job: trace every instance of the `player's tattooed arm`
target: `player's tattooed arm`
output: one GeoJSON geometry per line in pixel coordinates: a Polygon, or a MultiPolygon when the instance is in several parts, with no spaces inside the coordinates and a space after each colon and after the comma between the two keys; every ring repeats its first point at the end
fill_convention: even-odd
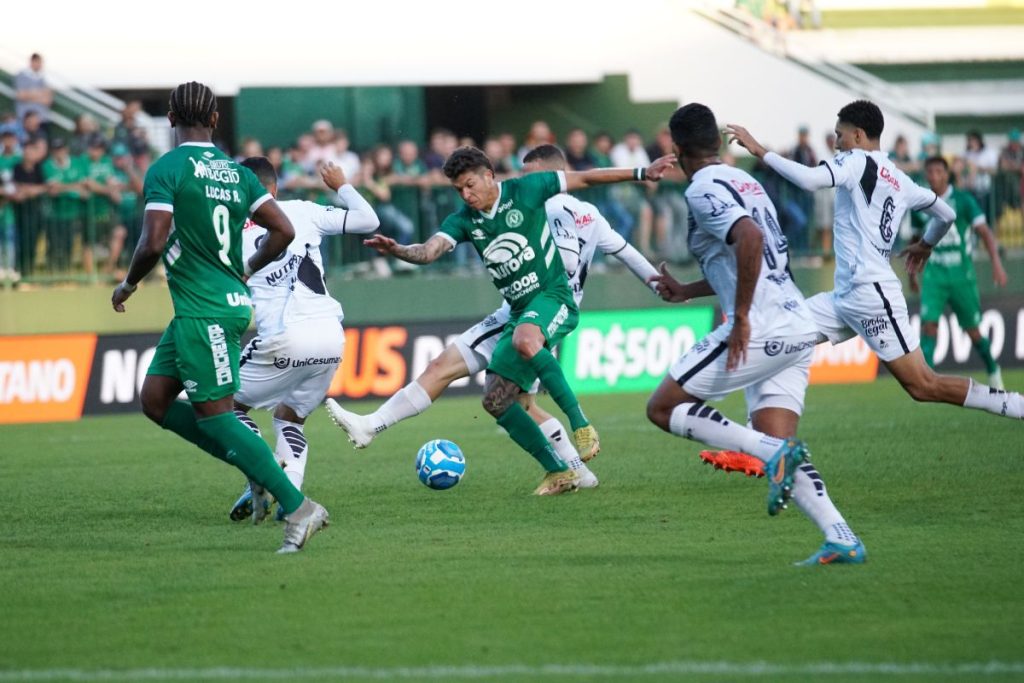
{"type": "Polygon", "coordinates": [[[295,234],[294,228],[289,220],[275,200],[268,200],[259,206],[252,216],[253,221],[267,230],[267,237],[261,244],[245,265],[246,271],[246,277],[258,271],[272,262],[285,251],[294,238],[295,234]]]}
{"type": "Polygon", "coordinates": [[[453,248],[452,242],[439,234],[435,234],[426,243],[409,245],[398,244],[394,239],[381,235],[376,235],[363,241],[364,246],[372,248],[382,255],[390,255],[407,262],[417,264],[428,264],[435,261],[453,248]]]}
{"type": "Polygon", "coordinates": [[[522,392],[521,388],[513,382],[492,372],[487,372],[485,383],[485,392],[482,403],[488,413],[497,418],[506,412],[511,405],[517,401],[519,396],[522,392]]]}
{"type": "Polygon", "coordinates": [[[697,298],[714,295],[715,293],[706,279],[701,280],[690,283],[680,283],[668,270],[667,263],[663,262],[659,266],[659,273],[649,278],[648,282],[654,285],[656,293],[666,302],[681,303],[697,298]]]}
{"type": "Polygon", "coordinates": [[[117,312],[125,312],[124,302],[134,293],[139,283],[159,262],[171,230],[173,215],[171,211],[155,210],[148,210],[144,212],[142,233],[132,258],[128,273],[125,278],[114,290],[111,301],[113,309],[117,312]]]}

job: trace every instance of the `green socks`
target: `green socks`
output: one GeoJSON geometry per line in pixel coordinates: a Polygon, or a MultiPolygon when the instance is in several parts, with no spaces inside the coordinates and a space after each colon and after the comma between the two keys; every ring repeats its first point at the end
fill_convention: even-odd
{"type": "Polygon", "coordinates": [[[507,431],[512,439],[522,448],[531,454],[542,466],[548,472],[558,472],[568,470],[568,465],[560,459],[549,443],[541,430],[525,410],[519,403],[513,403],[497,420],[498,424],[507,431]]]}
{"type": "Polygon", "coordinates": [[[161,424],[162,428],[171,431],[197,446],[208,453],[225,462],[229,462],[225,456],[225,452],[218,443],[206,436],[199,428],[194,410],[188,401],[176,400],[169,407],[161,424]]]}
{"type": "Polygon", "coordinates": [[[287,514],[294,512],[302,503],[304,496],[290,481],[276,460],[271,450],[264,440],[255,434],[230,411],[211,417],[197,419],[198,429],[211,440],[220,445],[225,455],[224,459],[239,468],[248,478],[267,489],[278,501],[287,514]]]}
{"type": "Polygon", "coordinates": [[[989,339],[985,337],[980,337],[978,341],[972,343],[974,347],[984,362],[988,373],[992,374],[996,372],[998,368],[997,364],[991,353],[991,347],[989,339]]]}
{"type": "Polygon", "coordinates": [[[556,358],[547,348],[542,348],[533,358],[528,361],[530,366],[537,374],[542,385],[546,388],[553,399],[569,420],[573,431],[589,425],[588,421],[580,408],[578,400],[568,383],[562,370],[556,358]]]}
{"type": "Polygon", "coordinates": [[[921,334],[921,347],[924,358],[929,367],[934,368],[934,355],[938,337],[921,334]]]}
{"type": "Polygon", "coordinates": [[[293,486],[276,460],[268,445],[247,427],[230,411],[213,417],[198,419],[190,403],[178,400],[172,403],[164,417],[162,426],[196,445],[211,455],[240,469],[248,478],[267,489],[273,494],[288,515],[303,502],[304,495],[293,486]]]}

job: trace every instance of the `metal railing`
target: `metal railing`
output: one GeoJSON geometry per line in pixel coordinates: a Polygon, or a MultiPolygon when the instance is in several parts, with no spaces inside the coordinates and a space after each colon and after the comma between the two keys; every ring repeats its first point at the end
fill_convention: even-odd
{"type": "MultiPolygon", "coordinates": [[[[126,192],[118,205],[103,197],[43,196],[21,202],[0,200],[0,286],[23,286],[113,280],[122,278],[142,228],[142,198],[126,192]]],[[[614,228],[640,247],[639,224],[649,215],[664,231],[664,239],[649,244],[650,257],[684,263],[690,258],[685,246],[687,219],[682,195],[683,185],[664,185],[648,194],[639,186],[608,188],[596,188],[576,195],[595,204],[614,228]]],[[[790,242],[791,253],[795,258],[825,256],[830,251],[831,191],[813,195],[783,181],[778,175],[754,171],[778,209],[780,223],[790,242]]],[[[462,202],[449,186],[395,186],[391,186],[392,201],[375,207],[381,219],[381,231],[404,242],[422,242],[434,233],[447,215],[459,209],[462,202]]],[[[1021,210],[1021,179],[1019,174],[1001,173],[994,176],[991,192],[979,197],[1002,247],[1009,250],[1024,250],[1024,215],[1021,210]]],[[[323,251],[327,267],[334,273],[384,275],[395,269],[395,261],[375,260],[375,253],[361,245],[362,236],[345,236],[324,240],[323,251]]],[[[479,259],[466,245],[423,270],[427,273],[479,268],[479,259]]],[[[326,193],[281,193],[279,199],[298,198],[327,203],[326,193]]]]}

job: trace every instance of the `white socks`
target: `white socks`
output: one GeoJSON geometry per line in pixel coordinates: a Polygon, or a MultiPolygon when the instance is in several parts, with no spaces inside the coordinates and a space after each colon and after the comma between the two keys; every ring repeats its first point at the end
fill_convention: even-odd
{"type": "Polygon", "coordinates": [[[984,410],[994,414],[1017,419],[1024,419],[1024,400],[1019,393],[998,390],[975,382],[971,378],[965,401],[963,405],[968,408],[984,410]]]}
{"type": "Polygon", "coordinates": [[[367,416],[371,427],[377,434],[381,432],[400,421],[420,414],[429,408],[432,402],[426,391],[414,380],[393,395],[373,413],[367,416]]]}
{"type": "Polygon", "coordinates": [[[303,430],[303,425],[275,418],[273,422],[277,440],[276,439],[275,457],[284,468],[285,474],[294,486],[301,490],[308,456],[308,445],[303,430]]]}
{"type": "Polygon", "coordinates": [[[539,426],[544,435],[552,446],[561,460],[567,463],[572,470],[579,470],[585,467],[578,453],[568,437],[564,427],[557,418],[552,417],[539,426]]]}
{"type": "Polygon", "coordinates": [[[825,535],[826,541],[847,545],[857,544],[857,537],[846,523],[843,517],[828,496],[824,482],[814,466],[810,463],[804,463],[797,470],[793,486],[792,499],[803,513],[815,523],[825,535]]]}
{"type": "Polygon", "coordinates": [[[783,440],[768,436],[729,420],[711,406],[700,402],[679,404],[671,413],[669,425],[672,433],[685,438],[702,442],[716,448],[747,453],[767,462],[783,444],[783,440]]]}

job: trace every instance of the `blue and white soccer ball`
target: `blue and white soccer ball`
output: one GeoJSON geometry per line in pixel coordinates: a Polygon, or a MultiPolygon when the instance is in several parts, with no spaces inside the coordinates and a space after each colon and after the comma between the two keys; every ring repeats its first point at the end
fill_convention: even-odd
{"type": "Polygon", "coordinates": [[[453,442],[442,439],[437,439],[428,442],[419,449],[416,460],[416,469],[419,480],[430,488],[437,490],[449,489],[459,483],[465,473],[466,463],[465,458],[460,448],[453,442]]]}

